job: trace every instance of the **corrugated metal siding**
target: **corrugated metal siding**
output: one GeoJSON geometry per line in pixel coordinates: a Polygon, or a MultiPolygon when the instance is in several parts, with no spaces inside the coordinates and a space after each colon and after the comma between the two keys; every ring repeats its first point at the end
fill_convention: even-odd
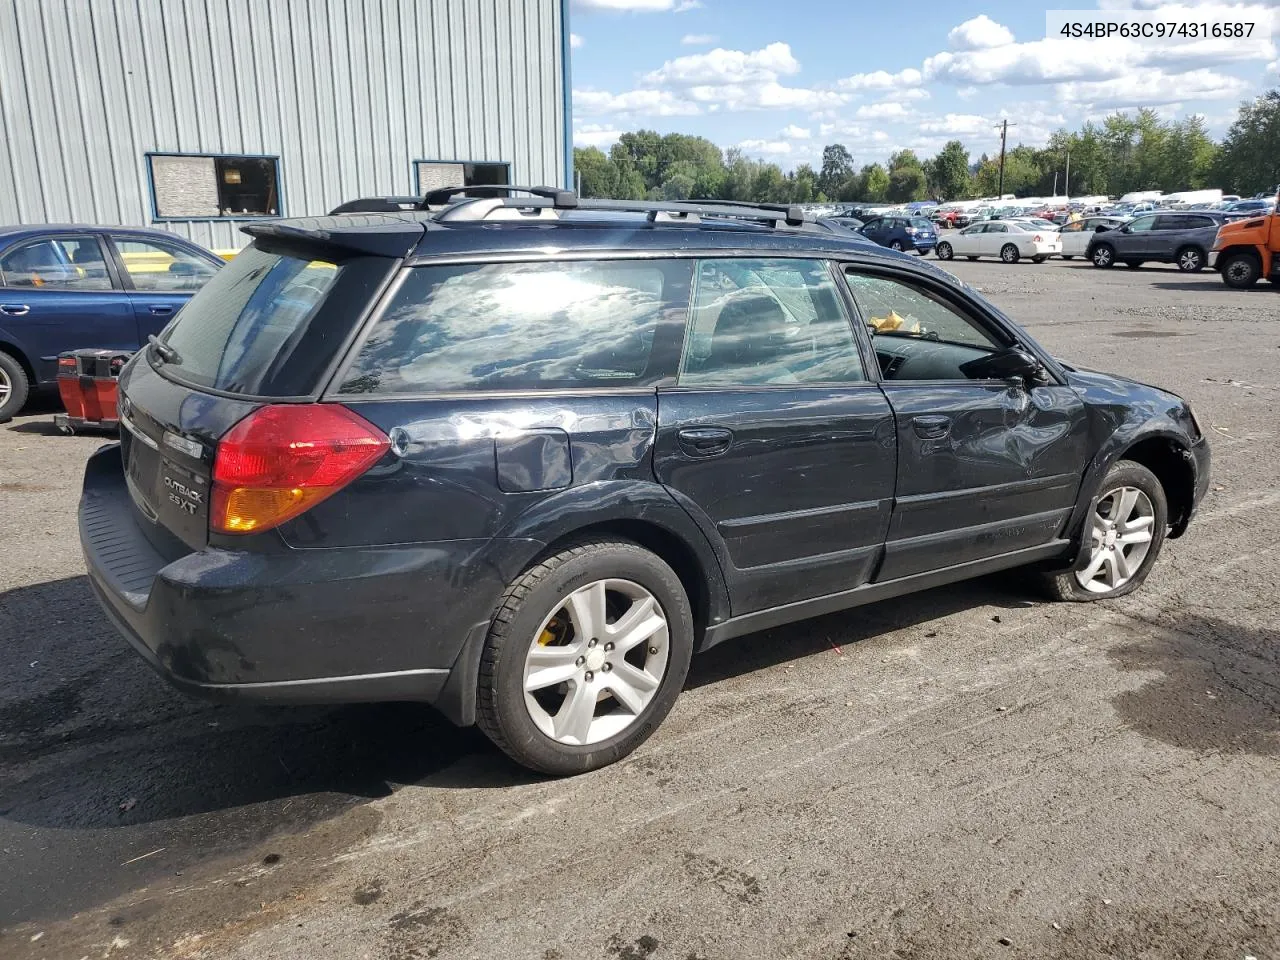
{"type": "MultiPolygon", "coordinates": [[[[413,160],[508,161],[514,183],[566,183],[562,0],[0,0],[0,223],[85,222],[149,225],[154,222],[146,153],[196,153],[279,156],[283,213],[288,216],[315,215],[356,196],[415,192],[413,160]]],[[[183,221],[158,224],[214,248],[239,247],[245,239],[234,221],[183,221]]]]}

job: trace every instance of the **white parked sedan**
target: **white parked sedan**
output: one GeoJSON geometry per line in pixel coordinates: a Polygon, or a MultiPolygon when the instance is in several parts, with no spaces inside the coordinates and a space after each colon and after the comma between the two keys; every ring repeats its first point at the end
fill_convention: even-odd
{"type": "Polygon", "coordinates": [[[986,256],[998,257],[1006,263],[1016,263],[1021,257],[1027,257],[1040,264],[1050,256],[1061,253],[1062,245],[1057,232],[1036,229],[1027,225],[1001,219],[976,223],[939,242],[935,252],[940,259],[949,260],[954,256],[964,256],[971,260],[986,256]]]}
{"type": "Polygon", "coordinates": [[[1093,216],[1063,225],[1060,231],[1061,245],[1062,243],[1061,255],[1063,259],[1070,259],[1075,256],[1083,256],[1091,238],[1099,229],[1108,230],[1121,226],[1127,221],[1122,218],[1103,216],[1093,216]]]}

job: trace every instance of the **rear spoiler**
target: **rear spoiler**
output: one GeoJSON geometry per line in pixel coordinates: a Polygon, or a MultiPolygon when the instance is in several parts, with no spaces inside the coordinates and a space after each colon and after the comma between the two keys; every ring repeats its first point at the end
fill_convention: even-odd
{"type": "Polygon", "coordinates": [[[339,217],[310,218],[247,224],[240,229],[265,248],[280,247],[305,253],[317,258],[343,258],[360,255],[366,255],[401,258],[409,255],[421,240],[424,230],[423,223],[402,217],[373,214],[363,216],[346,214],[339,217]]]}

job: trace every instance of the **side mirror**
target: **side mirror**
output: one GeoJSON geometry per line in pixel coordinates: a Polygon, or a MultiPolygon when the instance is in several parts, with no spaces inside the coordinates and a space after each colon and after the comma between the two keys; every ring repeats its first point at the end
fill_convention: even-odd
{"type": "Polygon", "coordinates": [[[1130,226],[1125,225],[1119,228],[1121,229],[1118,231],[1124,234],[1128,234],[1132,232],[1130,226]]]}
{"type": "Polygon", "coordinates": [[[1023,349],[1015,346],[991,353],[960,365],[959,369],[969,379],[1017,380],[1026,383],[1034,383],[1044,381],[1044,370],[1038,359],[1023,349]]]}

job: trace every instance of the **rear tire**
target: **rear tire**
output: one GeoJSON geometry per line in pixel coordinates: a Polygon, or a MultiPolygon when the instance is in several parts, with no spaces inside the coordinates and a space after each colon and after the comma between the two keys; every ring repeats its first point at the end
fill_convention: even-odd
{"type": "Polygon", "coordinates": [[[1017,263],[1020,258],[1020,253],[1016,245],[1012,243],[1007,243],[1001,248],[1000,255],[1001,260],[1008,264],[1012,264],[1017,263]]]}
{"type": "Polygon", "coordinates": [[[29,382],[24,369],[19,361],[9,353],[0,350],[0,423],[6,422],[18,414],[26,403],[29,393],[29,382]]]}
{"type": "Polygon", "coordinates": [[[1096,246],[1091,255],[1091,260],[1094,266],[1100,268],[1109,268],[1113,266],[1115,262],[1115,249],[1109,244],[1103,243],[1096,246]]]}
{"type": "Polygon", "coordinates": [[[613,763],[643,743],[669,712],[685,682],[692,654],[694,631],[690,605],[679,578],[660,557],[628,541],[592,540],[571,545],[528,569],[509,586],[493,619],[481,658],[476,721],[488,737],[513,760],[535,771],[553,775],[579,774],[613,763]],[[623,622],[629,615],[638,620],[629,626],[623,622]]]}
{"type": "Polygon", "coordinates": [[[1180,271],[1185,272],[1198,272],[1204,269],[1207,261],[1207,257],[1202,249],[1192,246],[1187,246],[1179,250],[1176,255],[1175,260],[1180,271]]]}
{"type": "Polygon", "coordinates": [[[896,251],[900,252],[904,252],[904,246],[901,241],[895,240],[890,243],[890,248],[896,251]]]}
{"type": "Polygon", "coordinates": [[[1225,284],[1234,289],[1248,289],[1255,285],[1261,275],[1261,267],[1256,255],[1246,252],[1237,252],[1230,254],[1219,263],[1219,269],[1225,284]]]}
{"type": "Polygon", "coordinates": [[[1167,533],[1167,499],[1159,479],[1146,467],[1133,461],[1121,460],[1111,467],[1099,488],[1100,493],[1086,520],[1087,528],[1082,535],[1089,538],[1091,546],[1070,570],[1041,574],[1041,585],[1050,598],[1062,601],[1085,602],[1122,597],[1138,589],[1148,576],[1160,552],[1167,533]]]}
{"type": "Polygon", "coordinates": [[[935,251],[937,258],[946,261],[951,260],[954,256],[952,246],[946,242],[942,242],[936,247],[935,251]]]}

